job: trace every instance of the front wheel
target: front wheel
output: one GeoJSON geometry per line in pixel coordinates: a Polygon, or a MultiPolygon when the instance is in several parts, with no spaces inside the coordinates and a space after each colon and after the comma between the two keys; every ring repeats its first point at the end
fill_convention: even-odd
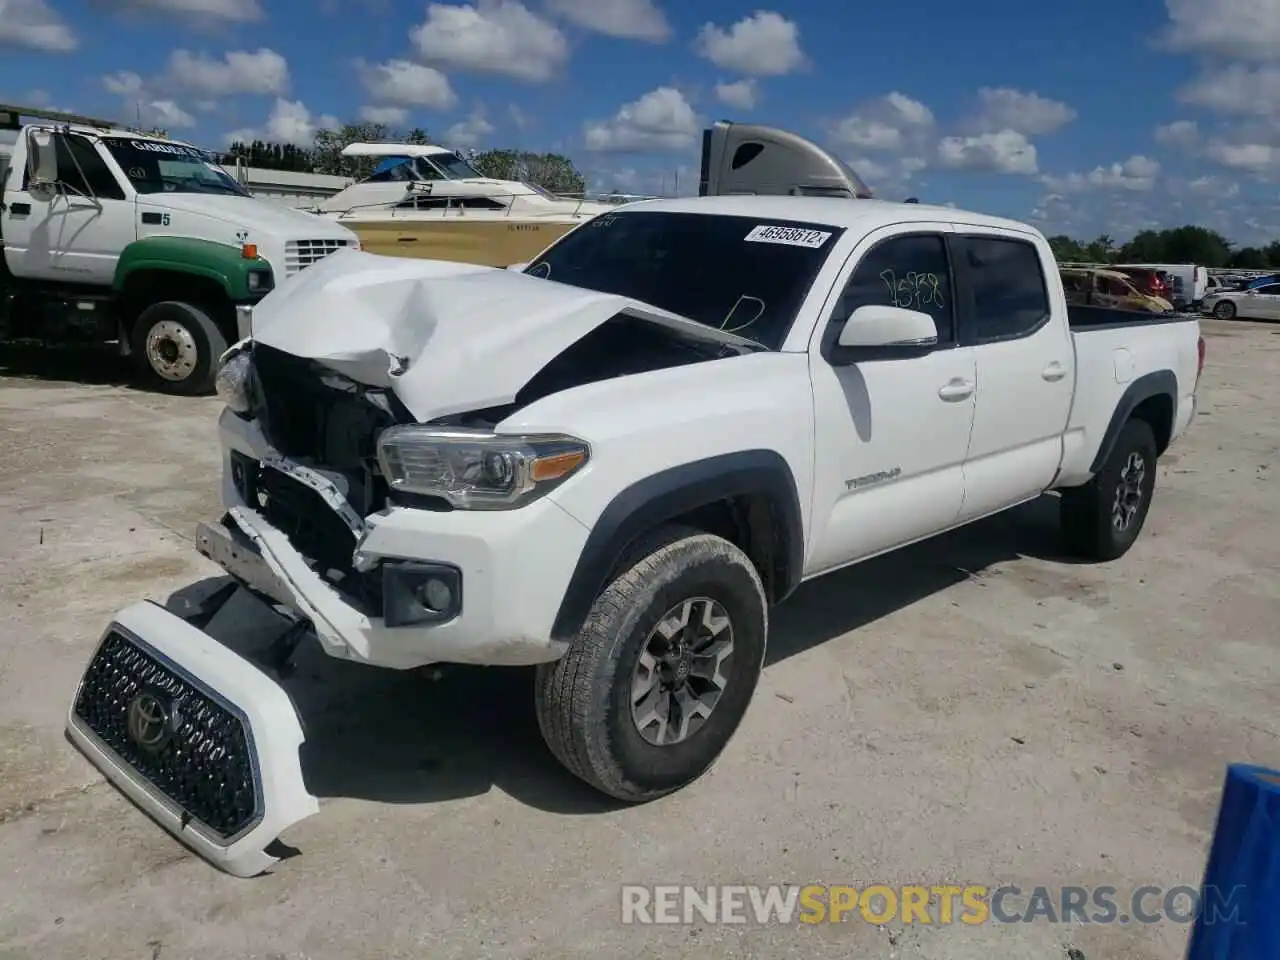
{"type": "Polygon", "coordinates": [[[1229,300],[1221,300],[1213,308],[1213,314],[1217,319],[1224,320],[1233,320],[1237,315],[1237,308],[1235,303],[1229,300]]]}
{"type": "Polygon", "coordinates": [[[131,346],[142,376],[151,386],[166,393],[188,396],[206,394],[212,391],[217,370],[217,360],[227,348],[227,341],[214,320],[201,307],[178,301],[163,301],[146,308],[135,322],[131,346]]]}
{"type": "Polygon", "coordinates": [[[710,768],[736,731],[751,700],[763,666],[767,629],[767,606],[761,580],[751,561],[732,542],[697,531],[682,529],[665,532],[600,593],[570,650],[560,659],[537,670],[535,700],[539,729],[555,757],[578,777],[610,796],[632,802],[651,800],[690,784],[710,768]]]}
{"type": "Polygon", "coordinates": [[[1063,491],[1061,503],[1061,523],[1064,540],[1073,551],[1089,559],[1104,561],[1116,559],[1125,554],[1136,540],[1144,524],[1154,492],[1157,463],[1157,446],[1151,426],[1145,421],[1132,418],[1121,430],[1109,457],[1090,483],[1063,491]]]}

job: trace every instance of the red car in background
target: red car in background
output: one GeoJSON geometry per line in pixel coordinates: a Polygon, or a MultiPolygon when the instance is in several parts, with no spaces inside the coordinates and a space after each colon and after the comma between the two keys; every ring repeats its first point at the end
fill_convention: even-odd
{"type": "Polygon", "coordinates": [[[1165,272],[1150,268],[1123,266],[1114,266],[1113,269],[1122,273],[1131,278],[1135,286],[1142,292],[1149,295],[1159,297],[1172,302],[1174,297],[1171,280],[1165,272]]]}

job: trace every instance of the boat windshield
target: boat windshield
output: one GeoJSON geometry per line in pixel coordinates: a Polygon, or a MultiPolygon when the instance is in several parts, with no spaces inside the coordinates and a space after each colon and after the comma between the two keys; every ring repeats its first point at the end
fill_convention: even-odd
{"type": "Polygon", "coordinates": [[[247,190],[212,159],[211,155],[195,147],[163,141],[117,137],[105,137],[103,142],[139,194],[170,192],[249,196],[247,190]]]}
{"type": "Polygon", "coordinates": [[[456,154],[441,153],[429,156],[392,155],[386,157],[379,162],[365,182],[404,182],[478,178],[483,176],[456,154]]]}

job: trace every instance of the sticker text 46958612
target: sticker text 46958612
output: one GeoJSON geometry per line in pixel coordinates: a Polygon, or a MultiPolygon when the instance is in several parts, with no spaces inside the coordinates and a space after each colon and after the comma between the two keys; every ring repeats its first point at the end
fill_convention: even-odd
{"type": "Polygon", "coordinates": [[[743,239],[748,242],[768,243],[804,247],[814,249],[820,249],[831,236],[831,232],[803,228],[761,224],[754,227],[743,239]]]}

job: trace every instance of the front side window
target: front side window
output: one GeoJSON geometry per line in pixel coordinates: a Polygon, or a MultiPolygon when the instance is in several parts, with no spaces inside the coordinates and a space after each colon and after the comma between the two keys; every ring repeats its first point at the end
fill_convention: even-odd
{"type": "Polygon", "coordinates": [[[870,305],[891,306],[927,313],[934,319],[939,345],[955,343],[954,317],[950,267],[945,242],[940,234],[912,234],[887,240],[869,251],[857,265],[837,304],[831,320],[842,325],[857,308],[870,305]]]}
{"type": "MultiPolygon", "coordinates": [[[[443,153],[430,155],[429,164],[435,165],[443,172],[445,177],[452,179],[462,179],[481,178],[481,174],[460,157],[454,154],[443,153]]],[[[428,166],[426,162],[421,166],[428,166]]]]}
{"type": "Polygon", "coordinates": [[[959,237],[956,242],[958,260],[964,265],[972,288],[974,337],[976,341],[1002,340],[1028,335],[1041,325],[1050,312],[1047,288],[1038,249],[1030,242],[992,237],[959,237]]]}
{"type": "Polygon", "coordinates": [[[59,134],[54,138],[59,182],[68,188],[70,192],[100,199],[124,199],[124,191],[93,143],[87,137],[71,134],[59,134]]]}
{"type": "Polygon", "coordinates": [[[103,142],[138,194],[174,193],[192,193],[249,196],[244,187],[213,160],[209,154],[195,147],[159,141],[108,136],[103,142]]]}
{"type": "Polygon", "coordinates": [[[771,350],[780,349],[812,284],[843,231],[842,227],[750,217],[673,212],[638,211],[603,214],[565,235],[523,272],[578,287],[632,298],[711,327],[751,339],[771,350]]]}

